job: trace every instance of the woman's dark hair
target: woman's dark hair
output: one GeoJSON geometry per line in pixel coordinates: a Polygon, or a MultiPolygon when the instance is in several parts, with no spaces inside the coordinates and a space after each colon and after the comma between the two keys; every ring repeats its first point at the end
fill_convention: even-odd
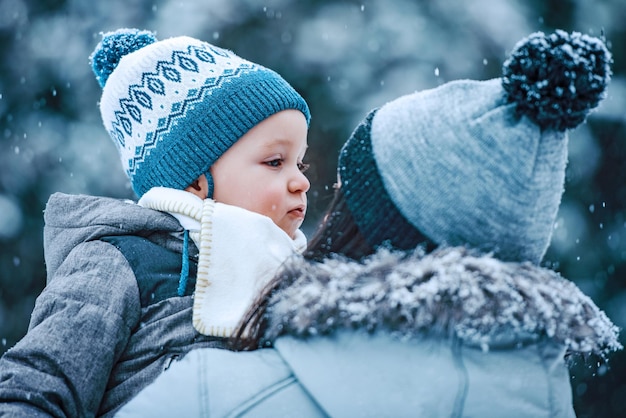
{"type": "MultiPolygon", "coordinates": [[[[333,254],[338,254],[358,261],[376,251],[360,233],[340,188],[337,188],[332,201],[316,233],[309,241],[307,248],[303,254],[305,259],[317,262],[321,261],[333,254]]],[[[291,285],[295,277],[288,274],[283,270],[276,275],[264,288],[248,311],[230,339],[231,347],[236,350],[252,350],[260,347],[267,325],[266,314],[271,297],[278,291],[291,285]]]]}
{"type": "Polygon", "coordinates": [[[360,231],[349,208],[341,188],[336,188],[334,197],[323,219],[314,236],[309,240],[307,248],[303,255],[305,259],[316,261],[321,261],[332,254],[340,254],[344,256],[355,260],[359,260],[375,252],[375,247],[370,245],[360,231]]]}

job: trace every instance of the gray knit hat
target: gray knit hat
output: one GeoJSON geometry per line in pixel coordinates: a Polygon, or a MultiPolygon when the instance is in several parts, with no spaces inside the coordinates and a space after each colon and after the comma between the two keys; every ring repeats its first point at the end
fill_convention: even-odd
{"type": "Polygon", "coordinates": [[[221,155],[253,127],[270,116],[283,110],[292,109],[301,111],[309,123],[310,115],[307,103],[281,76],[269,69],[241,58],[229,51],[189,37],[179,37],[158,41],[151,32],[134,29],[121,29],[105,34],[91,56],[92,68],[103,90],[100,107],[103,122],[119,151],[122,164],[139,198],[152,187],[159,186],[184,189],[202,174],[207,176],[212,197],[213,185],[209,169],[221,155]]]}
{"type": "Polygon", "coordinates": [[[566,131],[579,125],[604,96],[611,74],[611,56],[600,39],[581,34],[557,31],[548,36],[538,32],[520,41],[503,67],[503,78],[484,81],[458,80],[433,89],[403,96],[371,112],[354,132],[341,151],[338,170],[342,189],[359,229],[371,245],[376,246],[388,241],[397,248],[413,248],[425,236],[437,245],[465,245],[495,254],[505,260],[540,262],[548,247],[564,187],[568,137],[566,131]]]}

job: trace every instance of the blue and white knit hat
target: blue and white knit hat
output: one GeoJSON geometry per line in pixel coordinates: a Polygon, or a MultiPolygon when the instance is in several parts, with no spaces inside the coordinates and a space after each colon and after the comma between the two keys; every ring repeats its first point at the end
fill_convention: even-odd
{"type": "Polygon", "coordinates": [[[253,127],[270,116],[283,110],[292,109],[301,111],[309,123],[310,115],[306,101],[276,72],[241,58],[229,51],[189,37],[179,37],[158,41],[152,33],[135,29],[121,29],[105,34],[90,58],[95,75],[103,90],[100,109],[104,125],[117,146],[122,163],[136,193],[140,197],[151,188],[157,186],[184,189],[204,173],[208,178],[212,197],[213,184],[209,169],[221,155],[253,127]]]}
{"type": "Polygon", "coordinates": [[[437,245],[465,245],[493,253],[506,260],[540,262],[548,247],[563,191],[567,156],[568,130],[579,125],[604,96],[611,74],[611,56],[601,39],[581,34],[557,31],[550,35],[535,33],[519,42],[504,65],[502,78],[485,81],[460,80],[447,83],[437,88],[400,97],[371,112],[354,132],[341,151],[338,166],[342,190],[360,231],[373,247],[388,241],[395,247],[407,249],[420,244],[424,236],[437,245]]]}

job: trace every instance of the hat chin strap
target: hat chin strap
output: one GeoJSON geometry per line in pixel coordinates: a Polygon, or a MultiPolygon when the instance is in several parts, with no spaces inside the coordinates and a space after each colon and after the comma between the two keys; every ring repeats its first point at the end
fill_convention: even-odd
{"type": "Polygon", "coordinates": [[[205,175],[207,182],[208,187],[207,191],[207,195],[206,198],[213,198],[214,190],[214,182],[209,169],[205,174],[205,175]]]}

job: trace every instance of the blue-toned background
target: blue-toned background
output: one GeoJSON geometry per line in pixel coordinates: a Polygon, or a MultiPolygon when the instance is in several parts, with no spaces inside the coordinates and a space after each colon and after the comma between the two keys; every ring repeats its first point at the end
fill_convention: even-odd
{"type": "MultiPolygon", "coordinates": [[[[551,31],[558,28],[605,36],[614,55],[614,76],[606,99],[588,121],[570,136],[570,157],[565,194],[551,246],[545,262],[575,282],[623,329],[626,325],[626,4],[623,0],[384,0],[345,1],[283,0],[113,0],[88,2],[84,0],[0,0],[0,354],[14,344],[25,333],[34,301],[46,282],[42,248],[42,210],[50,194],[57,191],[133,198],[132,192],[121,168],[114,146],[101,124],[97,106],[101,91],[91,72],[87,58],[100,38],[99,33],[127,26],[156,31],[159,38],[188,35],[212,42],[280,72],[309,102],[313,116],[309,138],[310,209],[304,229],[310,235],[331,197],[339,147],[368,110],[400,95],[460,78],[485,79],[498,76],[503,60],[518,40],[536,30],[551,31]]],[[[613,417],[626,410],[626,354],[617,354],[607,366],[593,359],[575,364],[571,371],[575,404],[579,417],[613,417]]]]}

